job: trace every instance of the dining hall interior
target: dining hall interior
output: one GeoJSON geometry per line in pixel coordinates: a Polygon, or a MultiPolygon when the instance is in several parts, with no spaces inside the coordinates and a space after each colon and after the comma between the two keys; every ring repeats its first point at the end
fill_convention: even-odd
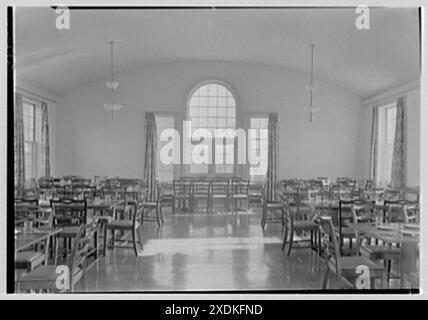
{"type": "Polygon", "coordinates": [[[420,287],[420,147],[421,143],[420,60],[420,12],[418,8],[309,8],[111,8],[14,7],[14,89],[13,115],[14,158],[14,211],[8,210],[8,221],[14,221],[14,261],[8,261],[14,270],[14,293],[217,292],[326,292],[362,289],[416,292],[420,287]]]}

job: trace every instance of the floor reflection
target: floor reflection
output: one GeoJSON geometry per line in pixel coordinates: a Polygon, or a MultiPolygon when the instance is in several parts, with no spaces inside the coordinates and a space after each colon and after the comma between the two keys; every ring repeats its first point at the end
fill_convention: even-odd
{"type": "Polygon", "coordinates": [[[282,224],[268,225],[264,231],[260,226],[261,213],[256,210],[249,212],[206,214],[186,214],[166,215],[165,224],[160,230],[155,223],[146,222],[144,226],[144,250],[141,256],[135,257],[132,249],[117,248],[108,251],[107,256],[101,258],[88,270],[84,280],[76,286],[75,291],[170,291],[193,290],[276,290],[299,289],[317,289],[321,287],[324,265],[316,254],[305,248],[295,248],[289,258],[281,249],[282,237],[282,224]]]}

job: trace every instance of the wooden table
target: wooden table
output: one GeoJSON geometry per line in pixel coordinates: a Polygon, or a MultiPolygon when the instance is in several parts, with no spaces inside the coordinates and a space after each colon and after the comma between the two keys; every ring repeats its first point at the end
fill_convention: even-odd
{"type": "MultiPolygon", "coordinates": [[[[110,199],[112,200],[102,199],[87,199],[87,209],[90,209],[103,213],[106,211],[110,213],[113,212],[116,207],[121,204],[124,203],[124,200],[116,200],[110,199]]],[[[44,209],[45,210],[49,210],[50,208],[50,202],[46,200],[40,200],[39,205],[40,210],[44,209]]]]}
{"type": "MultiPolygon", "coordinates": [[[[26,221],[31,221],[39,218],[40,215],[49,214],[52,212],[52,208],[38,205],[19,204],[21,205],[15,205],[14,209],[15,225],[19,224],[26,221]]],[[[38,221],[41,222],[43,221],[38,221]]]]}
{"type": "Polygon", "coordinates": [[[364,223],[355,223],[348,225],[355,230],[360,233],[363,233],[365,237],[377,239],[385,243],[395,243],[400,244],[400,285],[403,289],[405,283],[404,280],[404,276],[406,269],[412,271],[416,268],[416,254],[417,248],[420,242],[420,238],[419,229],[414,227],[410,228],[405,226],[412,226],[401,223],[393,223],[380,225],[376,225],[364,223]]]}
{"type": "MultiPolygon", "coordinates": [[[[47,260],[48,258],[50,239],[56,236],[61,230],[61,228],[38,228],[31,231],[26,232],[21,229],[14,229],[20,232],[15,235],[15,253],[26,249],[36,244],[46,241],[45,250],[45,255],[47,260]]],[[[53,259],[55,265],[57,260],[56,251],[56,246],[57,242],[55,241],[55,248],[53,248],[53,259]]]]}
{"type": "Polygon", "coordinates": [[[89,209],[93,209],[94,211],[98,211],[102,213],[106,211],[110,213],[115,211],[113,210],[119,205],[124,203],[124,200],[114,200],[98,199],[100,200],[94,199],[88,199],[87,204],[87,208],[89,209]]]}

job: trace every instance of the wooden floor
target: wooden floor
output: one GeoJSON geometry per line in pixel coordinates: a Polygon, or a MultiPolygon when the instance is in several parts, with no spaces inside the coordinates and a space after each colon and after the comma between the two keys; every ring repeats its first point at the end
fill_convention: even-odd
{"type": "Polygon", "coordinates": [[[263,231],[260,226],[261,215],[259,209],[248,212],[222,213],[177,214],[173,216],[166,214],[165,225],[159,229],[156,223],[150,222],[145,223],[144,235],[145,241],[142,256],[136,257],[131,249],[117,248],[109,251],[107,257],[101,257],[87,272],[86,276],[74,289],[78,292],[144,291],[160,291],[273,290],[320,289],[325,268],[324,264],[316,253],[307,248],[295,249],[289,258],[281,249],[282,235],[282,224],[271,224],[263,231]]]}

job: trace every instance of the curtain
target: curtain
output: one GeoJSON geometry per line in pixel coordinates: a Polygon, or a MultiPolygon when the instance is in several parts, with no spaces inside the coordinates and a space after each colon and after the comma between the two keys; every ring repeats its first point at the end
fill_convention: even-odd
{"type": "Polygon", "coordinates": [[[146,112],[145,119],[145,130],[146,134],[145,147],[144,177],[145,186],[148,188],[148,195],[149,201],[156,201],[156,193],[157,191],[156,186],[157,170],[156,166],[157,158],[157,145],[155,113],[151,112],[146,112]]]}
{"type": "Polygon", "coordinates": [[[370,169],[369,176],[372,180],[375,185],[377,182],[377,174],[378,152],[378,127],[379,119],[378,121],[379,108],[377,107],[373,107],[372,114],[371,138],[370,153],[370,169]]]}
{"type": "Polygon", "coordinates": [[[396,114],[396,123],[394,143],[393,150],[392,162],[391,177],[391,184],[393,188],[401,187],[405,185],[405,172],[406,168],[405,149],[405,133],[404,129],[405,123],[405,111],[404,98],[400,97],[397,101],[396,114]]]}
{"type": "Polygon", "coordinates": [[[275,189],[277,177],[277,165],[278,143],[278,131],[277,133],[278,113],[270,113],[268,121],[268,157],[267,180],[267,200],[275,200],[275,189]]]}
{"type": "Polygon", "coordinates": [[[49,133],[49,128],[48,111],[48,107],[47,103],[43,102],[42,105],[42,172],[44,176],[49,177],[50,175],[50,154],[49,133]]]}
{"type": "Polygon", "coordinates": [[[22,194],[24,188],[25,178],[25,162],[24,139],[24,134],[23,111],[23,104],[22,95],[17,93],[15,97],[15,107],[14,130],[14,142],[15,164],[15,171],[16,191],[18,192],[18,196],[22,194]]]}

